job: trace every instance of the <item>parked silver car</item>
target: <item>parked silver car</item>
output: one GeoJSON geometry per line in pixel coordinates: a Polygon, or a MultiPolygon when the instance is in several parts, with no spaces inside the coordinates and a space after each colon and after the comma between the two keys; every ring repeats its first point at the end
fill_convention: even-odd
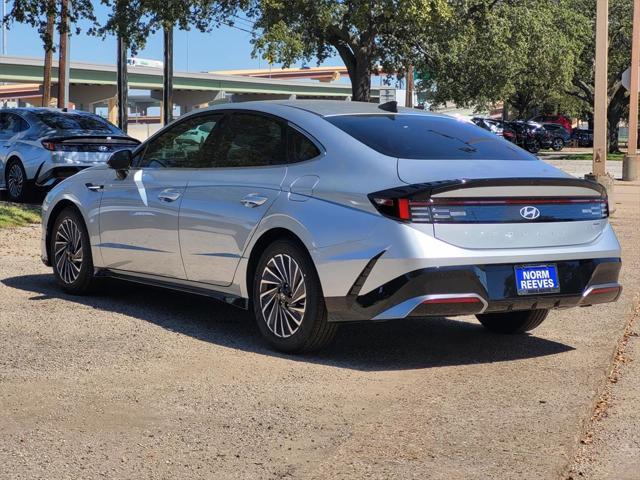
{"type": "Polygon", "coordinates": [[[66,292],[81,294],[89,291],[97,277],[107,276],[210,296],[240,307],[253,309],[261,333],[275,349],[295,353],[320,348],[333,337],[340,322],[474,314],[488,330],[507,333],[530,331],[544,320],[549,310],[615,301],[619,295],[620,246],[608,221],[607,193],[597,184],[570,177],[514,145],[474,125],[445,116],[365,103],[329,101],[270,101],[217,106],[187,115],[166,127],[132,152],[115,152],[108,165],[88,169],[55,186],[43,203],[42,257],[66,292]],[[203,142],[181,141],[201,124],[212,131],[203,142]]]}
{"type": "Polygon", "coordinates": [[[14,108],[0,110],[0,188],[6,188],[9,201],[22,201],[28,198],[34,185],[49,187],[59,181],[87,167],[106,162],[113,152],[125,148],[133,148],[140,143],[97,115],[80,111],[68,111],[46,108],[14,108]]]}

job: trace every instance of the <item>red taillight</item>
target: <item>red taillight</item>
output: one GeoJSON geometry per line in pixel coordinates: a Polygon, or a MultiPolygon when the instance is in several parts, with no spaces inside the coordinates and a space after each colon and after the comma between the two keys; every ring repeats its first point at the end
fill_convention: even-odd
{"type": "Polygon", "coordinates": [[[398,210],[399,218],[403,220],[411,220],[410,204],[410,200],[402,198],[397,200],[398,206],[398,210]]]}
{"type": "Polygon", "coordinates": [[[56,150],[57,143],[48,141],[42,141],[41,143],[43,147],[47,150],[52,151],[56,150]]]}

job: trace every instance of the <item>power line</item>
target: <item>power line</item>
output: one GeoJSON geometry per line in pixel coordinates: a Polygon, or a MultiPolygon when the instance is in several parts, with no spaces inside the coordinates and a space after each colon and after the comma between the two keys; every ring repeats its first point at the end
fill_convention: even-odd
{"type": "Polygon", "coordinates": [[[253,22],[244,17],[234,14],[231,14],[232,17],[236,18],[236,19],[244,22],[252,27],[255,25],[255,22],[253,22]]]}
{"type": "Polygon", "coordinates": [[[232,28],[235,28],[242,31],[253,34],[254,32],[251,30],[246,29],[238,26],[234,24],[227,22],[222,22],[223,24],[232,28]]]}

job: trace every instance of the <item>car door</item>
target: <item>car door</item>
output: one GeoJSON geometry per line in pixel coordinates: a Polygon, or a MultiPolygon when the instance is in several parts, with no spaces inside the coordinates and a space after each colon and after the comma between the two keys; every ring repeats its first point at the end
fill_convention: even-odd
{"type": "Polygon", "coordinates": [[[186,278],[179,246],[179,212],[188,180],[200,166],[199,156],[202,145],[188,132],[204,123],[214,125],[221,116],[209,114],[188,117],[152,138],[136,155],[131,170],[122,178],[114,171],[109,181],[102,186],[89,186],[89,188],[102,188],[102,197],[100,205],[100,247],[104,265],[108,268],[180,279],[186,278]]]}
{"type": "Polygon", "coordinates": [[[189,280],[219,285],[230,285],[245,247],[258,224],[281,191],[281,184],[286,174],[285,123],[278,118],[250,111],[239,111],[227,114],[221,125],[203,146],[211,163],[210,168],[202,171],[197,177],[190,179],[184,196],[180,214],[180,242],[186,274],[189,280]]]}

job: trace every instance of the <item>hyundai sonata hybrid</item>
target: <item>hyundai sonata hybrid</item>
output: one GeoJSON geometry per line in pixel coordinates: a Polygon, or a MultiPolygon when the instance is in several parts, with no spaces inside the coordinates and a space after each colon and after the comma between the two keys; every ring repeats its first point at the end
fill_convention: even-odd
{"type": "Polygon", "coordinates": [[[183,116],[133,150],[114,152],[107,165],[86,169],[55,186],[43,202],[42,257],[65,292],[81,294],[91,291],[100,277],[110,277],[209,296],[254,312],[260,332],[274,348],[287,352],[311,351],[328,344],[341,322],[390,320],[411,317],[474,315],[490,332],[521,333],[539,326],[550,310],[612,302],[619,297],[620,246],[609,223],[606,191],[599,184],[571,177],[516,146],[472,124],[445,116],[397,107],[394,103],[380,105],[355,102],[298,100],[218,105],[183,116]],[[202,141],[193,142],[193,129],[208,133],[202,141]]]}
{"type": "Polygon", "coordinates": [[[47,108],[10,108],[0,110],[0,188],[6,188],[8,200],[19,202],[29,198],[34,185],[47,188],[87,167],[106,162],[114,151],[137,146],[141,142],[128,136],[116,127],[97,115],[82,111],[47,108]]]}

